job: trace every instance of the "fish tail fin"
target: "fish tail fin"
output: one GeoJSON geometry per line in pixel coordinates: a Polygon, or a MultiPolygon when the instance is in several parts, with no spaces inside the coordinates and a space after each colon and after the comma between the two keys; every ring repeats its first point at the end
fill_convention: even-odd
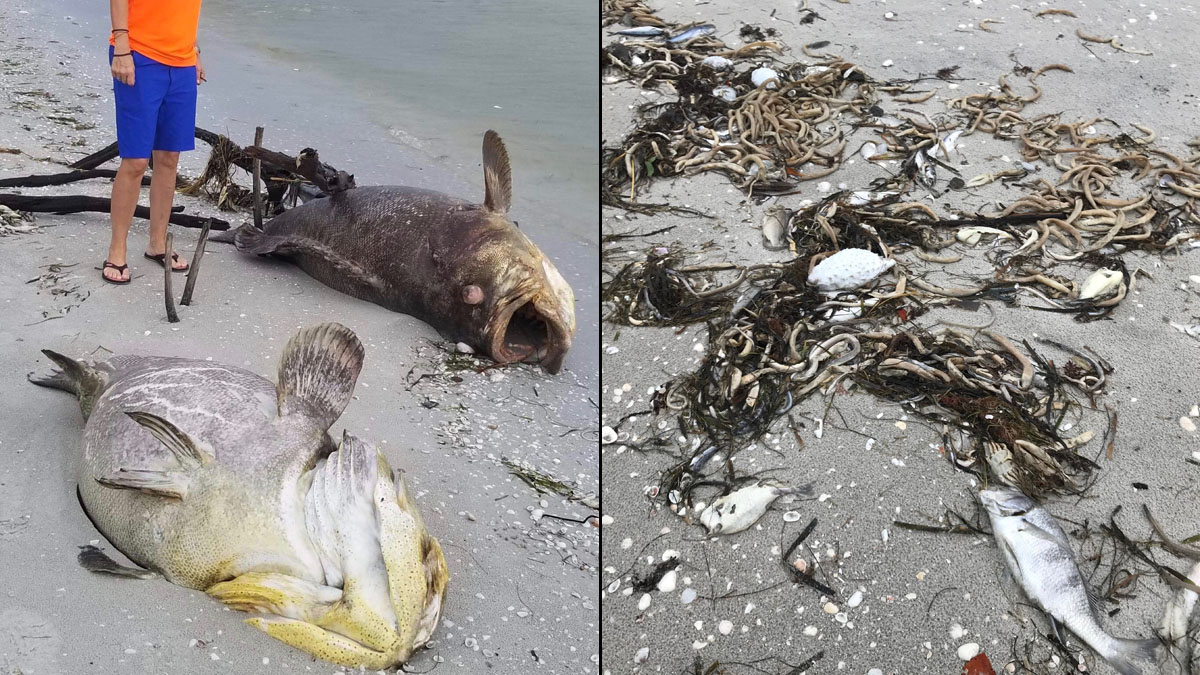
{"type": "Polygon", "coordinates": [[[231,229],[228,230],[211,233],[208,239],[209,242],[216,242],[230,244],[235,244],[236,235],[238,230],[231,229]]]}
{"type": "Polygon", "coordinates": [[[250,224],[244,224],[234,232],[232,240],[238,250],[245,253],[264,255],[279,252],[280,245],[287,241],[286,237],[268,235],[265,231],[250,224]]]}
{"type": "Polygon", "coordinates": [[[50,350],[42,350],[43,354],[49,358],[58,367],[32,373],[27,376],[29,381],[36,385],[59,389],[75,394],[79,398],[85,418],[89,415],[95,399],[107,386],[108,378],[105,373],[91,365],[50,350]]]}
{"type": "Polygon", "coordinates": [[[1156,657],[1161,644],[1158,639],[1152,638],[1148,639],[1118,639],[1116,652],[1105,660],[1121,675],[1142,675],[1142,669],[1133,662],[1140,661],[1153,661],[1156,657]]]}
{"type": "Polygon", "coordinates": [[[814,494],[813,486],[811,483],[802,485],[780,488],[780,495],[788,495],[811,496],[814,494]]]}

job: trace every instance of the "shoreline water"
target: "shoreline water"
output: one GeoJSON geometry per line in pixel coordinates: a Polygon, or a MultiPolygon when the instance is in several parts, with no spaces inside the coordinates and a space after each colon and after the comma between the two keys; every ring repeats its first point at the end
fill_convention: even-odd
{"type": "MultiPolygon", "coordinates": [[[[90,523],[75,498],[75,461],[83,425],[77,403],[66,394],[30,386],[24,375],[45,365],[42,348],[100,361],[111,354],[153,354],[218,360],[273,379],[281,348],[299,327],[334,320],[354,330],[366,347],[366,362],[352,402],[330,432],[337,437],[343,428],[378,445],[394,467],[405,469],[426,524],[442,544],[452,576],[448,602],[432,646],[413,656],[411,667],[420,671],[596,673],[599,656],[596,616],[599,533],[592,527],[538,516],[544,513],[579,520],[593,511],[556,494],[538,494],[510,471],[504,460],[530,465],[590,493],[599,492],[594,399],[599,377],[586,358],[568,356],[565,371],[554,378],[525,365],[480,372],[450,353],[430,326],[331,290],[289,265],[242,256],[226,245],[209,244],[193,306],[179,308],[180,324],[164,320],[161,269],[132,255],[133,283],[118,288],[101,282],[98,269],[108,237],[107,214],[36,215],[36,231],[0,236],[0,265],[15,282],[0,286],[0,394],[7,403],[0,417],[0,559],[6,569],[0,583],[0,670],[30,673],[257,673],[342,671],[243,625],[243,614],[226,610],[206,595],[157,580],[142,582],[92,575],[76,564],[77,546],[93,543],[112,549],[90,523]]],[[[12,0],[0,6],[0,176],[63,172],[64,165],[112,141],[111,83],[94,26],[72,25],[61,5],[12,0]]],[[[279,149],[317,145],[329,162],[344,167],[375,141],[363,135],[344,147],[323,146],[337,135],[314,133],[322,111],[256,106],[250,83],[270,88],[270,72],[249,70],[226,78],[244,112],[227,126],[235,141],[246,143],[256,123],[268,125],[268,145],[279,149]]],[[[412,162],[411,182],[469,196],[482,181],[465,179],[422,158],[412,162]]],[[[92,180],[59,187],[5,190],[27,194],[109,195],[110,181],[92,180]]],[[[188,214],[242,221],[249,215],[220,212],[206,199],[176,195],[188,214]]],[[[209,157],[203,144],[182,159],[182,172],[195,177],[209,157]]],[[[177,250],[190,259],[198,232],[174,227],[177,250]]],[[[145,244],[145,222],[134,221],[130,251],[145,244]]],[[[583,273],[558,265],[574,286],[583,273]]],[[[350,104],[332,111],[358,121],[350,104]]]]}

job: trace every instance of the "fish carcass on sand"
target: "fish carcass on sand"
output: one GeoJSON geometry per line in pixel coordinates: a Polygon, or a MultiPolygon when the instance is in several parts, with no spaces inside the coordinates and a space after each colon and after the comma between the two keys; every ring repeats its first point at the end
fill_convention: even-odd
{"type": "Polygon", "coordinates": [[[1115,638],[1103,630],[1098,619],[1098,599],[1080,574],[1073,550],[1064,531],[1046,510],[1019,491],[1011,488],[997,488],[980,491],[979,498],[989,515],[997,544],[1010,570],[1029,598],[1047,613],[1060,642],[1065,642],[1064,627],[1076,635],[1122,675],[1138,675],[1143,671],[1133,662],[1153,658],[1159,643],[1156,639],[1136,640],[1115,638]]]}
{"type": "Polygon", "coordinates": [[[511,200],[511,175],[508,155],[500,137],[489,129],[483,143],[485,202],[478,205],[435,191],[399,186],[358,187],[305,203],[268,221],[261,230],[248,224],[213,241],[232,241],[242,253],[286,257],[314,278],[339,291],[424,320],[452,342],[464,342],[500,363],[536,361],[549,373],[558,373],[576,330],[573,291],[550,260],[507,216],[511,200]]]}
{"type": "Polygon", "coordinates": [[[702,511],[699,517],[701,524],[707,528],[709,534],[733,534],[749,528],[763,516],[770,505],[780,496],[796,494],[812,495],[812,486],[787,487],[771,481],[761,481],[719,497],[702,511]]]}
{"type": "MultiPolygon", "coordinates": [[[[336,664],[377,670],[401,664],[431,637],[439,618],[449,578],[439,543],[427,532],[401,472],[393,473],[384,457],[371,445],[346,433],[337,445],[327,432],[349,402],[363,361],[363,346],[351,331],[335,323],[304,329],[287,344],[280,361],[277,385],[253,373],[207,361],[162,357],[119,356],[95,365],[45,351],[59,369],[29,376],[33,383],[76,393],[86,422],[76,465],[80,502],[99,531],[128,558],[181,586],[203,590],[234,609],[261,613],[247,622],[284,642],[336,664]]],[[[93,549],[79,561],[94,571],[114,572],[115,563],[98,560],[93,549]]]]}

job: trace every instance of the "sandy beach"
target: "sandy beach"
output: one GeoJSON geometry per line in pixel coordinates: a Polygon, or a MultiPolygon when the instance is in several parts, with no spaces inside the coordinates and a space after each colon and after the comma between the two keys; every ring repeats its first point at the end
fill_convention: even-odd
{"type": "MultiPolygon", "coordinates": [[[[209,243],[193,306],[180,308],[181,323],[169,324],[164,316],[161,268],[132,254],[133,284],[121,288],[102,283],[99,271],[109,236],[107,213],[66,215],[43,214],[0,235],[0,265],[10,280],[0,288],[0,388],[5,404],[0,423],[0,672],[32,675],[63,673],[241,673],[338,672],[341,668],[315,659],[243,624],[244,614],[227,610],[206,595],[158,580],[139,581],[89,574],[76,563],[77,547],[92,543],[111,550],[77,503],[75,465],[83,423],[77,402],[70,395],[32,386],[24,376],[46,364],[43,347],[78,357],[104,359],[110,354],[151,354],[213,359],[273,378],[283,344],[301,327],[334,320],[354,330],[366,347],[366,362],[353,400],[330,432],[338,438],[343,428],[372,441],[408,476],[430,531],[443,542],[452,588],[431,648],[417,653],[407,666],[413,671],[595,673],[600,659],[597,628],[599,535],[597,528],[542,516],[584,519],[595,511],[557,494],[538,494],[508,470],[503,459],[528,465],[575,486],[580,495],[598,494],[596,394],[599,378],[587,359],[570,354],[561,375],[550,376],[528,365],[476,371],[491,362],[455,355],[431,327],[415,319],[337,293],[283,262],[245,258],[229,246],[209,243]]],[[[51,173],[115,140],[109,70],[94,44],[64,39],[55,22],[67,21],[40,4],[18,0],[0,5],[0,177],[51,173]]],[[[108,197],[110,182],[98,179],[56,188],[10,190],[24,194],[82,194],[108,197]]],[[[240,225],[250,214],[219,212],[207,200],[179,195],[176,201],[191,215],[220,217],[240,225]]],[[[296,152],[289,140],[322,137],[318,128],[288,128],[281,114],[274,148],[296,152]]],[[[181,174],[195,176],[207,160],[208,148],[201,143],[181,163],[181,174]]],[[[172,227],[178,251],[190,259],[199,231],[172,227]]],[[[482,193],[482,177],[455,184],[455,192],[476,200],[482,193]]],[[[145,246],[146,222],[134,220],[130,252],[145,246]]],[[[429,188],[454,171],[428,166],[429,188]]],[[[567,273],[573,285],[592,272],[567,273]]],[[[453,158],[456,163],[478,164],[473,156],[453,158]]]]}
{"type": "MultiPolygon", "coordinates": [[[[710,333],[702,322],[678,328],[602,324],[602,423],[620,435],[602,448],[604,523],[601,599],[604,673],[847,673],[864,674],[959,673],[964,653],[985,652],[997,672],[1080,672],[1114,672],[1071,635],[1066,653],[1051,646],[1048,623],[1012,579],[991,536],[905,530],[894,522],[955,525],[947,510],[972,516],[980,481],[943,457],[942,429],[889,402],[850,386],[800,401],[761,438],[747,439],[733,459],[738,475],[761,475],[788,485],[813,484],[813,498],[781,499],[750,530],[727,536],[708,536],[693,513],[682,519],[656,491],[666,471],[691,457],[697,435],[679,432],[675,414],[650,412],[665,383],[697,370],[709,350],[710,333]],[[793,582],[780,555],[814,517],[818,524],[798,552],[833,595],[793,582]],[[677,558],[676,581],[665,590],[633,588],[670,557],[677,558]]],[[[1200,25],[1195,6],[1137,3],[878,2],[830,2],[792,3],[751,8],[731,1],[648,2],[668,25],[714,24],[713,37],[736,49],[753,39],[738,35],[745,24],[760,27],[785,47],[777,63],[816,63],[801,47],[822,42],[821,53],[851,61],[875,82],[924,78],[919,91],[937,90],[926,102],[904,104],[879,95],[885,113],[921,119],[948,119],[947,101],[967,94],[997,92],[1000,75],[1026,86],[1013,69],[1062,64],[1074,71],[1050,70],[1037,79],[1042,95],[1020,114],[1060,113],[1064,121],[1101,117],[1140,137],[1133,124],[1152,128],[1162,149],[1187,157],[1198,110],[1190,37],[1200,25]],[[1110,37],[1137,54],[1077,38],[1076,31],[1110,37]],[[955,67],[953,79],[936,78],[935,72],[955,67]],[[1074,14],[1036,14],[1052,8],[1074,14]]],[[[1089,583],[1107,589],[1112,581],[1112,541],[1098,534],[1117,506],[1119,526],[1138,543],[1152,538],[1141,508],[1146,504],[1176,541],[1196,534],[1199,467],[1188,462],[1200,444],[1191,413],[1200,401],[1200,343],[1167,323],[1196,324],[1200,305],[1200,251],[1186,245],[1160,254],[1126,253],[1126,263],[1145,272],[1109,318],[1082,324],[1063,314],[994,302],[996,333],[1037,342],[1038,337],[1093,349],[1113,366],[1104,391],[1068,435],[1092,430],[1096,436],[1078,452],[1097,461],[1096,482],[1082,497],[1049,497],[1045,505],[1067,531],[1089,583]],[[1107,426],[1105,405],[1120,415],[1111,459],[1099,444],[1107,426]]],[[[856,191],[899,172],[899,160],[867,161],[857,151],[877,130],[850,128],[842,161],[834,174],[798,185],[797,195],[750,199],[722,173],[708,172],[642,182],[636,201],[689,207],[712,217],[645,215],[607,206],[602,215],[603,235],[642,235],[605,242],[602,282],[657,248],[685,253],[687,264],[788,262],[791,252],[765,250],[760,222],[775,203],[798,209],[840,190],[856,191]]],[[[1152,638],[1172,589],[1151,571],[1102,603],[1102,624],[1114,637],[1152,638]]],[[[603,88],[603,145],[617,149],[631,130],[638,106],[675,101],[675,93],[622,78],[615,68],[603,88]]],[[[1018,187],[998,181],[978,188],[931,192],[915,186],[905,197],[940,214],[998,210],[1023,193],[1018,187]]],[[[1019,155],[1014,144],[980,133],[961,136],[949,162],[966,179],[1012,166],[1019,155]]],[[[991,245],[955,245],[940,252],[964,256],[938,283],[951,287],[992,272],[991,245]]],[[[989,314],[944,308],[923,316],[913,324],[935,330],[943,320],[978,326],[989,314]]],[[[1149,546],[1155,561],[1186,573],[1191,563],[1149,546]]],[[[908,251],[896,255],[908,272],[928,269],[908,251]]],[[[1029,175],[1054,182],[1061,172],[1043,163],[1029,175]]],[[[1087,272],[1061,264],[1054,271],[1082,284],[1087,272]]],[[[602,45],[621,41],[614,25],[601,28],[602,45]]],[[[759,65],[749,58],[734,61],[738,75],[759,65]]],[[[716,462],[704,472],[718,482],[722,471],[716,462]]],[[[1125,560],[1115,571],[1140,569],[1138,561],[1125,560]]]]}

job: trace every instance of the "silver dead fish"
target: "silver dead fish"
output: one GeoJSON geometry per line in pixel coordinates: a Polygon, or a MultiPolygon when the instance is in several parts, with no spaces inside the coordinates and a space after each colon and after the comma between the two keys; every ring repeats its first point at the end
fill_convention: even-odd
{"type": "Polygon", "coordinates": [[[762,225],[762,234],[765,247],[771,250],[779,250],[787,247],[787,234],[792,212],[784,206],[776,204],[768,208],[763,218],[762,225]]]}
{"type": "Polygon", "coordinates": [[[712,34],[715,30],[715,26],[711,24],[705,24],[694,26],[688,29],[683,32],[668,39],[667,42],[671,44],[676,44],[689,41],[693,39],[712,34]]]}
{"type": "Polygon", "coordinates": [[[790,487],[769,481],[760,481],[718,498],[701,513],[700,521],[708,530],[709,534],[733,534],[749,528],[763,516],[770,505],[780,496],[792,494],[812,495],[812,484],[796,487],[790,487]]]}
{"type": "Polygon", "coordinates": [[[1064,627],[1081,639],[1122,675],[1139,675],[1143,672],[1133,662],[1153,658],[1159,644],[1156,639],[1138,640],[1115,638],[1103,630],[1097,617],[1099,600],[1079,572],[1074,552],[1064,531],[1047,511],[1020,491],[1010,488],[981,490],[979,499],[989,514],[995,539],[1008,567],[1029,598],[1045,611],[1060,641],[1065,642],[1064,627]]]}

